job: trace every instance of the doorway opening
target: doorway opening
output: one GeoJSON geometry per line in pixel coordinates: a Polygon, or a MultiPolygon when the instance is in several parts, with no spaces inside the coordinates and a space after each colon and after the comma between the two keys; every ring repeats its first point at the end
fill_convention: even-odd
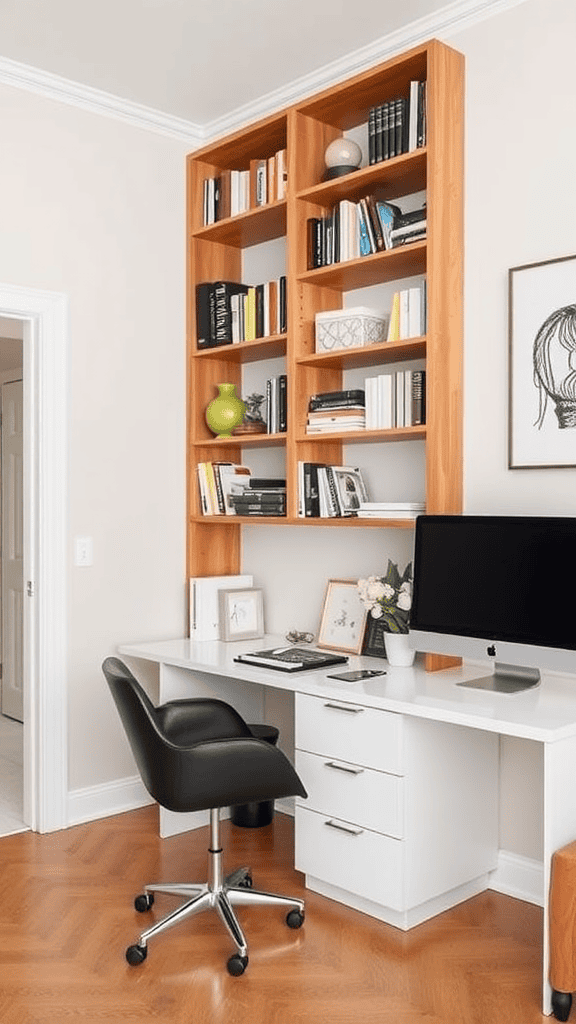
{"type": "Polygon", "coordinates": [[[15,331],[21,330],[22,360],[22,561],[21,584],[23,744],[23,822],[26,827],[43,833],[67,826],[66,637],[66,518],[67,360],[68,328],[66,296],[0,283],[0,320],[6,330],[11,323],[15,331]]]}
{"type": "Polygon", "coordinates": [[[23,568],[23,325],[21,321],[0,317],[0,702],[0,836],[27,829],[24,819],[23,742],[23,611],[24,591],[23,568]]]}

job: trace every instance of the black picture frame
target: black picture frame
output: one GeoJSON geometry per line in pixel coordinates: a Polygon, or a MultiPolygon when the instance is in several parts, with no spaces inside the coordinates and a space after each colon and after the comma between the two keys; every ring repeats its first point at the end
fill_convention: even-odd
{"type": "Polygon", "coordinates": [[[384,618],[377,619],[368,613],[363,641],[362,650],[362,655],[373,656],[373,657],[386,658],[385,640],[386,631],[384,618]]]}

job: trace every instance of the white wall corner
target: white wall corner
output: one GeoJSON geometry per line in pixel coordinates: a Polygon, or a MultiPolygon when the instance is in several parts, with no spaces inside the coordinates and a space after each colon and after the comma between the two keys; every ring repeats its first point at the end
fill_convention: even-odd
{"type": "Polygon", "coordinates": [[[68,827],[136,809],[154,803],[138,776],[134,776],[116,780],[112,782],[70,791],[68,795],[68,827]]]}
{"type": "Polygon", "coordinates": [[[0,83],[15,87],[101,115],[122,121],[136,127],[185,142],[194,149],[203,145],[205,134],[202,126],[111,94],[7,58],[0,57],[0,83]]]}
{"type": "Polygon", "coordinates": [[[526,0],[455,0],[440,9],[397,30],[375,40],[369,44],[319,68],[313,72],[289,83],[205,125],[203,131],[206,142],[238,130],[248,124],[298,102],[305,98],[389,59],[400,53],[434,38],[446,41],[453,35],[473,25],[528,1],[526,0]]]}
{"type": "Polygon", "coordinates": [[[503,894],[540,906],[544,906],[544,867],[542,862],[502,850],[499,853],[497,868],[490,875],[490,888],[503,894]]]}
{"type": "Polygon", "coordinates": [[[193,149],[199,148],[208,142],[289,105],[390,58],[396,54],[433,38],[444,40],[474,24],[518,6],[528,0],[455,0],[444,7],[372,42],[368,45],[323,66],[315,71],[261,97],[250,103],[204,125],[188,121],[19,62],[0,57],[0,83],[27,90],[61,102],[71,104],[95,113],[124,121],[134,126],[186,142],[193,149]]]}

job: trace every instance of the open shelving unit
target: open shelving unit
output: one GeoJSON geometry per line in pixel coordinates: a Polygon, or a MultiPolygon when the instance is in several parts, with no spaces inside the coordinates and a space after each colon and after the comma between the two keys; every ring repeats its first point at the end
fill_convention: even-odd
{"type": "Polygon", "coordinates": [[[298,516],[298,461],[344,464],[347,446],[416,442],[425,444],[425,501],[429,513],[459,513],[462,501],[462,356],[463,198],[463,56],[435,39],[191,154],[187,159],[188,403],[187,438],[188,482],[188,577],[240,572],[240,536],[244,523],[372,529],[413,529],[413,520],[314,519],[298,516]],[[196,285],[224,279],[253,284],[246,276],[245,261],[251,249],[276,240],[284,240],[287,284],[287,334],[200,350],[196,346],[196,285]],[[345,387],[348,372],[416,363],[426,368],[426,426],[315,435],[305,434],[309,395],[345,387]],[[425,192],[427,207],[427,239],[394,249],[312,270],[307,267],[307,219],[324,216],[342,199],[356,201],[370,193],[389,201],[425,192]],[[394,284],[416,276],[427,277],[427,336],[327,353],[315,352],[315,313],[346,307],[348,295],[356,290],[394,284]],[[370,107],[408,93],[411,80],[427,81],[427,133],[424,147],[325,182],[324,149],[332,140],[367,126],[370,107]],[[278,448],[285,461],[287,484],[287,517],[278,518],[205,516],[200,509],[196,466],[201,461],[249,462],[252,452],[267,448],[278,448]],[[205,422],[205,410],[221,382],[233,382],[241,395],[245,368],[271,360],[281,360],[288,379],[287,433],[215,439],[205,422]],[[252,160],[271,157],[280,149],[287,150],[287,197],[205,226],[203,222],[203,181],[226,170],[244,170],[252,160]]]}

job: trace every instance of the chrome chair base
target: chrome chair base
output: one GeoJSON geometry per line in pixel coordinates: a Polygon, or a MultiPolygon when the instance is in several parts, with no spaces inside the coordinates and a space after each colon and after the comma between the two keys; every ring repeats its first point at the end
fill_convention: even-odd
{"type": "Polygon", "coordinates": [[[209,877],[206,883],[149,884],[144,887],[144,893],[135,899],[135,908],[141,912],[149,910],[154,902],[154,894],[159,893],[186,897],[186,902],[141,933],[135,945],[128,947],[125,957],[133,967],[146,960],[148,940],[187,918],[209,910],[216,910],[238,951],[228,960],[228,970],[235,975],[243,974],[248,962],[248,949],[246,939],[233,908],[237,906],[251,906],[255,905],[290,908],[285,922],[292,928],[299,928],[304,920],[305,905],[303,900],[283,896],[253,889],[250,867],[241,867],[226,877],[222,877],[222,852],[219,839],[219,809],[211,810],[211,823],[209,857],[209,877]]]}

